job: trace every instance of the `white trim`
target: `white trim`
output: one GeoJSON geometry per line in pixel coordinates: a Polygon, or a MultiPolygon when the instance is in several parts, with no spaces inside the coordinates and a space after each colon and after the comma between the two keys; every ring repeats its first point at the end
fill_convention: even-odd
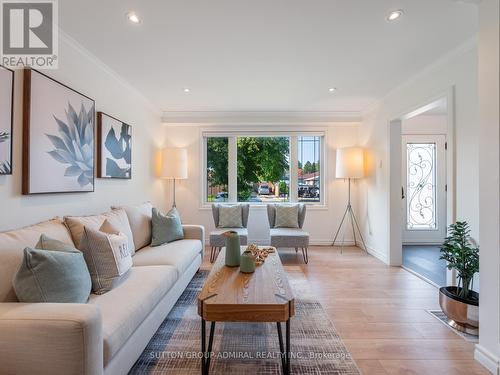
{"type": "Polygon", "coordinates": [[[297,111],[164,111],[161,120],[164,125],[192,125],[235,126],[246,125],[279,124],[288,126],[292,125],[297,126],[314,123],[328,124],[334,122],[347,122],[358,123],[362,121],[361,112],[297,111]]]}
{"type": "MultiPolygon", "coordinates": [[[[455,86],[451,86],[444,92],[431,96],[412,107],[390,119],[388,133],[389,155],[389,188],[387,192],[388,212],[389,213],[388,242],[390,265],[399,266],[402,264],[402,244],[401,227],[402,215],[400,202],[401,176],[401,119],[408,118],[408,114],[417,113],[418,109],[442,98],[446,98],[447,102],[447,131],[446,138],[447,142],[446,167],[447,196],[446,194],[447,209],[446,226],[456,221],[456,195],[455,190],[456,184],[455,125],[455,86]]],[[[447,271],[447,283],[450,285],[455,285],[454,271],[447,271]]]]}
{"type": "MultiPolygon", "coordinates": [[[[388,257],[386,253],[378,250],[368,245],[366,245],[367,247],[367,249],[366,249],[368,253],[381,261],[386,264],[389,264],[388,259],[388,257]]],[[[359,247],[362,249],[363,248],[361,243],[358,242],[357,245],[359,247]]]]}
{"type": "Polygon", "coordinates": [[[500,359],[481,345],[476,343],[474,354],[474,359],[477,361],[493,374],[498,375],[500,372],[500,359]]]}

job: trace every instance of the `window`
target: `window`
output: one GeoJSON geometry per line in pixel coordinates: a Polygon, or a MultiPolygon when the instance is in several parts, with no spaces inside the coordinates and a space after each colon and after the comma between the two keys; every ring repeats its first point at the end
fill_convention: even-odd
{"type": "Polygon", "coordinates": [[[290,141],[288,137],[237,137],[237,197],[239,202],[261,202],[286,201],[289,199],[288,192],[289,171],[290,167],[289,158],[290,141]]]}
{"type": "Polygon", "coordinates": [[[321,137],[317,136],[298,136],[298,200],[302,202],[320,202],[321,182],[321,170],[320,166],[321,154],[321,137]]]}
{"type": "Polygon", "coordinates": [[[206,144],[207,152],[206,167],[207,185],[206,183],[207,191],[206,200],[209,202],[223,202],[228,201],[228,137],[208,137],[206,144]]]}
{"type": "Polygon", "coordinates": [[[205,194],[204,202],[247,202],[264,204],[270,202],[292,202],[323,203],[322,193],[323,189],[323,134],[297,134],[291,133],[279,134],[222,134],[208,133],[204,135],[205,194]]]}

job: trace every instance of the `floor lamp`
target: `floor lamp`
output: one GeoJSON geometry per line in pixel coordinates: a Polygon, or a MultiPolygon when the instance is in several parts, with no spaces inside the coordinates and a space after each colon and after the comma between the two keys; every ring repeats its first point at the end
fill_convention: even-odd
{"type": "Polygon", "coordinates": [[[359,234],[359,236],[363,245],[363,250],[367,253],[367,249],[355,215],[351,203],[351,179],[356,179],[364,177],[364,153],[362,148],[356,147],[349,147],[347,148],[343,148],[337,149],[336,158],[336,178],[348,179],[348,199],[347,206],[340,224],[335,235],[333,242],[334,247],[341,229],[348,215],[349,215],[354,238],[354,243],[357,244],[355,227],[359,234]]]}
{"type": "Polygon", "coordinates": [[[173,203],[172,207],[176,207],[176,180],[183,179],[187,179],[188,175],[187,170],[187,150],[182,148],[169,148],[171,147],[163,149],[162,154],[162,163],[160,175],[161,178],[173,180],[173,203]]]}

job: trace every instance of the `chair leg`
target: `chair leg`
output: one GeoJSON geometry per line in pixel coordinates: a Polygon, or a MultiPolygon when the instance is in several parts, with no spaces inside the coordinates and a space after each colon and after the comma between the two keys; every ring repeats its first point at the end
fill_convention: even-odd
{"type": "Polygon", "coordinates": [[[298,247],[295,247],[296,254],[298,251],[298,247]]]}
{"type": "Polygon", "coordinates": [[[215,249],[216,249],[215,247],[211,247],[210,262],[211,263],[215,262],[214,261],[215,249]]]}
{"type": "Polygon", "coordinates": [[[302,247],[302,253],[304,260],[305,263],[308,264],[308,248],[306,247],[302,247]]]}

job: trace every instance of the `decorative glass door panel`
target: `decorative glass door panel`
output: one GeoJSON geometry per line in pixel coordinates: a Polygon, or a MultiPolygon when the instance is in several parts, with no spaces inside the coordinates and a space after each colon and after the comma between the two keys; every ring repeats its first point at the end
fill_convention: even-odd
{"type": "Polygon", "coordinates": [[[445,135],[404,135],[402,139],[402,173],[403,177],[402,186],[402,204],[404,223],[402,223],[403,237],[403,244],[417,244],[422,243],[437,244],[442,243],[446,233],[446,168],[445,135]]]}
{"type": "Polygon", "coordinates": [[[406,212],[407,212],[406,224],[408,230],[421,230],[437,229],[436,210],[436,143],[406,143],[407,183],[406,191],[408,195],[406,212]]]}

